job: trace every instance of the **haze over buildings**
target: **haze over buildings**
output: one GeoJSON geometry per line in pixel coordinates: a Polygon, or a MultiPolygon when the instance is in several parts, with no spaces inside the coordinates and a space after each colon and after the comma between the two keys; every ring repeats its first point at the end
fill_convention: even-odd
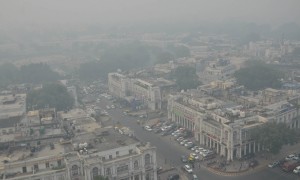
{"type": "Polygon", "coordinates": [[[60,28],[64,26],[83,24],[90,24],[137,25],[134,23],[167,23],[190,22],[198,23],[207,22],[211,23],[230,22],[252,22],[262,24],[266,24],[277,25],[288,22],[294,22],[299,23],[300,12],[299,10],[300,2],[297,0],[287,0],[283,1],[279,0],[254,0],[250,1],[242,0],[228,0],[224,1],[218,0],[207,0],[189,1],[183,2],[179,0],[150,0],[137,0],[117,1],[101,0],[97,1],[91,0],[84,1],[72,0],[61,1],[57,0],[48,1],[44,0],[30,0],[26,1],[0,1],[0,23],[3,30],[12,27],[17,27],[38,28],[36,27],[60,28]],[[58,27],[53,27],[53,25],[58,25],[58,27]]]}

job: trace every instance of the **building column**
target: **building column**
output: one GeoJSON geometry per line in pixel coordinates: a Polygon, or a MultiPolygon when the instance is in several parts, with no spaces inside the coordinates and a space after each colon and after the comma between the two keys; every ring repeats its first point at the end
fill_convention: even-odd
{"type": "Polygon", "coordinates": [[[244,154],[242,155],[246,155],[247,151],[247,144],[244,144],[244,154]]]}
{"type": "Polygon", "coordinates": [[[253,143],[253,153],[257,152],[256,151],[256,145],[254,141],[253,143]]]}

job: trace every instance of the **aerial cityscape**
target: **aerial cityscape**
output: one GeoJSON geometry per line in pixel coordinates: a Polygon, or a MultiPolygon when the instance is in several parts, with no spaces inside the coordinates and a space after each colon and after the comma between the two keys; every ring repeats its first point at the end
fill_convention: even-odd
{"type": "Polygon", "coordinates": [[[15,180],[227,180],[293,180],[300,179],[300,0],[252,0],[202,0],[194,1],[166,0],[162,1],[132,0],[121,1],[93,0],[80,1],[38,0],[16,1],[0,1],[0,179],[15,180]]]}

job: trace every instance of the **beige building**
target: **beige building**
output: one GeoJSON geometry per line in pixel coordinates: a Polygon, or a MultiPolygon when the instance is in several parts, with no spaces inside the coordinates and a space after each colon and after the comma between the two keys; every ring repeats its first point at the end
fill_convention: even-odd
{"type": "Polygon", "coordinates": [[[33,152],[27,149],[25,146],[21,145],[10,154],[3,152],[1,154],[0,174],[2,179],[23,180],[30,180],[34,179],[45,180],[93,180],[100,175],[108,178],[111,180],[157,180],[156,148],[148,144],[142,144],[138,141],[130,137],[119,134],[114,129],[106,128],[92,133],[81,133],[72,140],[72,144],[55,144],[52,146],[42,146],[37,150],[33,152]]]}
{"type": "Polygon", "coordinates": [[[199,143],[207,147],[215,150],[219,154],[227,157],[227,160],[231,160],[235,158],[240,158],[247,154],[256,152],[261,150],[263,146],[261,146],[250,139],[250,130],[267,122],[267,119],[249,112],[247,112],[240,106],[224,102],[200,93],[194,93],[188,92],[179,94],[181,95],[171,96],[170,95],[168,107],[168,118],[186,128],[193,131],[196,139],[199,143]]]}
{"type": "Polygon", "coordinates": [[[125,99],[129,101],[133,101],[134,100],[140,103],[144,106],[152,110],[162,109],[161,108],[162,100],[160,87],[152,83],[145,80],[134,78],[129,78],[119,73],[109,73],[108,76],[108,82],[109,92],[113,95],[119,98],[125,99]]]}

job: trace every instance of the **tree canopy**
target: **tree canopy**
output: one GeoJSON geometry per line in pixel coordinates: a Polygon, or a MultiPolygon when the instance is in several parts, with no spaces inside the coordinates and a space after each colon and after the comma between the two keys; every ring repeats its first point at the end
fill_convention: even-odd
{"type": "Polygon", "coordinates": [[[176,81],[176,83],[179,89],[182,90],[193,89],[200,85],[201,84],[198,79],[198,77],[196,73],[196,69],[195,67],[185,66],[181,66],[177,68],[176,69],[172,75],[176,81]]]}
{"type": "Polygon", "coordinates": [[[286,124],[280,123],[278,124],[269,122],[261,126],[254,129],[250,132],[251,136],[251,138],[255,140],[258,143],[262,145],[272,153],[275,154],[279,153],[283,145],[288,144],[292,144],[296,143],[297,139],[296,132],[294,129],[290,129],[286,124]]]}
{"type": "Polygon", "coordinates": [[[258,62],[250,63],[248,62],[246,67],[239,70],[235,72],[234,76],[236,77],[238,83],[245,86],[247,88],[251,90],[258,90],[263,89],[268,87],[275,88],[281,87],[280,77],[281,78],[283,77],[283,73],[278,70],[275,69],[269,65],[262,63],[258,62]]]}
{"type": "Polygon", "coordinates": [[[78,71],[79,77],[83,80],[94,80],[102,77],[106,78],[108,73],[120,69],[124,71],[136,68],[142,67],[148,64],[150,60],[150,54],[146,46],[136,42],[137,43],[122,44],[118,46],[107,48],[103,53],[99,61],[93,61],[85,63],[81,65],[78,71]]]}
{"type": "Polygon", "coordinates": [[[72,107],[74,103],[74,99],[68,92],[65,86],[62,85],[58,83],[51,83],[47,84],[44,84],[42,88],[42,89],[37,90],[33,90],[27,94],[26,104],[27,110],[29,110],[38,109],[47,107],[54,108],[59,111],[63,110],[67,110],[71,108],[72,107]]]}
{"type": "Polygon", "coordinates": [[[7,63],[0,66],[0,87],[4,87],[10,84],[23,83],[39,83],[52,82],[57,80],[60,78],[59,74],[55,72],[51,69],[49,65],[41,63],[36,64],[32,64],[21,66],[20,70],[19,68],[18,68],[14,65],[10,63],[7,63]]]}

